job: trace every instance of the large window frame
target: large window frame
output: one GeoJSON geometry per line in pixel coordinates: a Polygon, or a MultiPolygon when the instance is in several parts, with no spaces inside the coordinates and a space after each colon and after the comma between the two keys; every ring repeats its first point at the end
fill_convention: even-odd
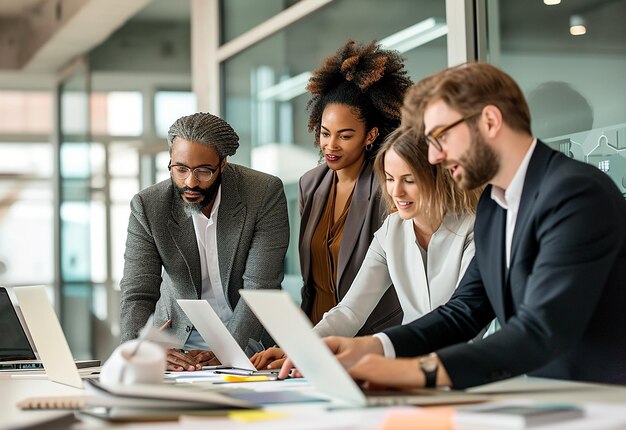
{"type": "MultiPolygon", "coordinates": [[[[219,44],[220,25],[219,0],[192,0],[192,87],[197,96],[198,110],[206,110],[220,115],[223,105],[223,95],[221,89],[221,65],[227,60],[239,54],[253,45],[265,39],[337,0],[302,0],[266,21],[224,44],[219,44]]],[[[477,59],[475,6],[475,0],[446,0],[446,19],[449,28],[447,38],[448,66],[459,64],[469,60],[477,59]]]]}

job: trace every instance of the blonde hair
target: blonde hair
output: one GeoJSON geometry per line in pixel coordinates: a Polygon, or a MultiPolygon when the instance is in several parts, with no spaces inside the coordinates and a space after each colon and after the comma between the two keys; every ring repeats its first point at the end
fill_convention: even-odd
{"type": "Polygon", "coordinates": [[[421,197],[419,201],[415,202],[419,210],[433,220],[441,221],[448,212],[459,215],[475,213],[476,206],[484,187],[480,187],[471,191],[458,189],[448,170],[444,168],[439,164],[435,165],[430,164],[428,160],[428,145],[419,139],[417,133],[412,128],[400,127],[389,135],[379,150],[374,163],[374,168],[379,178],[382,193],[390,208],[394,207],[393,199],[389,194],[386,187],[385,156],[388,151],[393,150],[410,168],[421,197]]]}

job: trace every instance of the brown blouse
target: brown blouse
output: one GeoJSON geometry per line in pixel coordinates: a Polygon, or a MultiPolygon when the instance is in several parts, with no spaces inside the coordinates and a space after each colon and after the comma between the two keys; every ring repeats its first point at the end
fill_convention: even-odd
{"type": "Polygon", "coordinates": [[[324,313],[337,305],[336,281],[340,247],[342,239],[346,220],[352,197],[353,189],[338,220],[333,224],[337,177],[335,173],[327,202],[311,240],[311,276],[315,292],[315,296],[310,318],[315,326],[322,318],[324,313]]]}

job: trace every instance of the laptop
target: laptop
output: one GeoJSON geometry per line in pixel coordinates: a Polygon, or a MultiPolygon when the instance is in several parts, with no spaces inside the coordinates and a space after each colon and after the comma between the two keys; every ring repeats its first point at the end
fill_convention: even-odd
{"type": "MultiPolygon", "coordinates": [[[[8,290],[0,286],[0,327],[3,334],[0,338],[0,371],[37,370],[42,370],[44,367],[42,362],[38,360],[32,345],[32,340],[28,332],[27,327],[18,313],[19,310],[14,307],[8,290]]],[[[100,365],[100,360],[77,360],[76,364],[78,368],[94,367],[100,365]]]]}
{"type": "MultiPolygon", "coordinates": [[[[240,346],[232,336],[217,314],[206,300],[190,300],[178,299],[177,302],[190,320],[196,329],[218,359],[223,367],[243,370],[242,374],[257,374],[261,373],[266,374],[270,373],[275,374],[279,371],[260,371],[256,369],[240,346]]],[[[239,373],[230,371],[227,373],[239,373]]]]}
{"type": "MultiPolygon", "coordinates": [[[[52,305],[49,299],[44,286],[29,286],[27,287],[17,287],[13,289],[18,301],[25,323],[28,328],[48,378],[52,381],[79,388],[83,387],[82,380],[77,365],[72,356],[70,349],[52,305]]],[[[91,363],[91,367],[101,364],[97,359],[86,363],[91,363]]]]}
{"type": "Polygon", "coordinates": [[[240,290],[240,294],[270,334],[297,366],[299,370],[314,387],[318,391],[331,400],[333,407],[358,407],[371,406],[457,404],[483,402],[490,399],[484,396],[461,392],[427,389],[404,391],[388,390],[390,391],[365,392],[356,384],[319,336],[313,330],[309,320],[299,307],[295,305],[287,293],[280,290],[240,290]]]}

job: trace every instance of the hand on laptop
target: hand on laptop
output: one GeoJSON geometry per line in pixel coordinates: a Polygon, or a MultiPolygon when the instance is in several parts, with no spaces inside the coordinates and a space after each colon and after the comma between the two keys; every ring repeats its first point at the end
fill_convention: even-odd
{"type": "MultiPolygon", "coordinates": [[[[383,356],[384,351],[381,343],[377,338],[370,336],[366,336],[353,338],[332,336],[323,339],[331,351],[341,363],[344,367],[349,368],[356,363],[367,354],[375,354],[383,356]]],[[[286,379],[294,365],[289,358],[283,364],[279,373],[279,379],[286,379]]]]}
{"type": "Polygon", "coordinates": [[[167,370],[172,371],[190,371],[201,370],[203,366],[219,365],[220,363],[211,351],[201,350],[196,350],[184,351],[177,349],[168,349],[166,358],[167,364],[167,370]]]}
{"type": "Polygon", "coordinates": [[[272,347],[262,351],[254,354],[250,359],[251,363],[253,364],[256,369],[280,369],[286,359],[285,352],[280,348],[276,347],[272,347]]]}
{"type": "Polygon", "coordinates": [[[362,383],[363,387],[367,389],[378,389],[387,387],[403,389],[424,387],[425,383],[424,377],[419,365],[419,359],[415,358],[398,358],[394,359],[386,358],[380,355],[371,354],[367,354],[355,364],[347,369],[351,377],[355,380],[362,383]]]}
{"type": "MultiPolygon", "coordinates": [[[[348,372],[353,379],[363,383],[364,388],[369,389],[378,389],[383,387],[404,389],[415,388],[423,388],[425,385],[425,378],[424,374],[420,369],[420,357],[414,358],[398,358],[392,359],[373,354],[367,354],[353,366],[348,368],[348,372]]],[[[436,356],[438,362],[436,382],[438,386],[451,386],[451,382],[447,373],[444,367],[436,356]]]]}

